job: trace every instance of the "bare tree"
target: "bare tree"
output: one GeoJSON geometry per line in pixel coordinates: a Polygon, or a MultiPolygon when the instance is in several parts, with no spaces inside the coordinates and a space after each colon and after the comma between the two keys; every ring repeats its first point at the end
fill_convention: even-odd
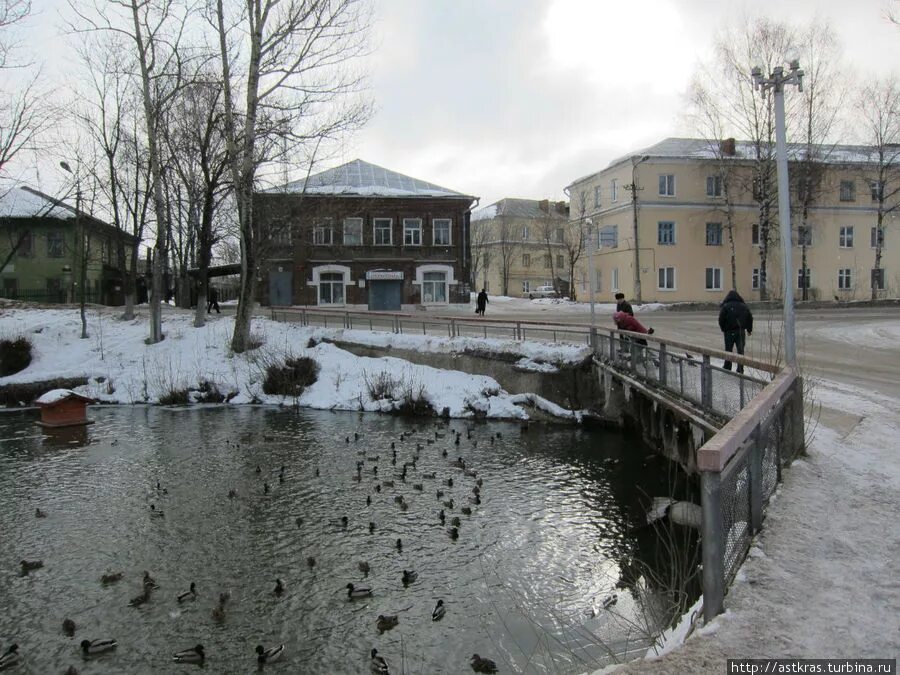
{"type": "MultiPolygon", "coordinates": [[[[366,103],[347,101],[361,86],[361,78],[348,67],[365,52],[369,16],[364,0],[216,0],[211,23],[215,26],[224,94],[226,146],[238,215],[241,251],[241,286],[231,347],[238,354],[248,348],[257,277],[265,248],[265,234],[254,228],[253,202],[256,174],[260,163],[272,159],[265,151],[265,141],[277,136],[285,138],[312,163],[322,143],[366,122],[371,111],[366,103]],[[240,82],[235,74],[241,67],[245,74],[240,82]],[[242,93],[244,105],[237,104],[242,93]]],[[[280,147],[278,143],[270,143],[269,148],[280,147]]]]}
{"type": "Polygon", "coordinates": [[[490,243],[492,249],[496,250],[499,266],[501,285],[501,294],[505,296],[509,295],[509,281],[511,268],[515,255],[521,250],[521,242],[518,229],[512,221],[506,216],[499,216],[494,218],[492,225],[492,233],[493,239],[490,243]]]}
{"type": "Polygon", "coordinates": [[[546,261],[550,264],[545,266],[550,268],[552,284],[557,294],[561,297],[556,266],[556,256],[564,239],[564,233],[563,220],[554,216],[553,211],[555,204],[547,200],[538,203],[541,214],[537,220],[538,235],[545,248],[546,261]],[[546,204],[546,211],[542,210],[546,204]]]}
{"type": "Polygon", "coordinates": [[[872,199],[876,207],[876,223],[873,236],[874,258],[871,282],[871,298],[876,299],[878,290],[884,287],[884,271],[881,266],[886,223],[885,217],[900,209],[900,85],[895,75],[882,80],[877,80],[863,87],[859,94],[857,107],[863,124],[867,144],[870,146],[868,176],[872,199]]]}
{"type": "Polygon", "coordinates": [[[491,230],[487,220],[471,220],[471,240],[470,244],[471,254],[471,262],[470,271],[472,288],[484,287],[491,260],[490,249],[487,245],[491,234],[491,230]],[[483,276],[482,284],[478,282],[479,273],[483,276]]]}

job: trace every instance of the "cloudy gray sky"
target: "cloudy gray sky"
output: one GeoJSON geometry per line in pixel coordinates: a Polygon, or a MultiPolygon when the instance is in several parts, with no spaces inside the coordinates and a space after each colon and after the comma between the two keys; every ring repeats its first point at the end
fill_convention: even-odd
{"type": "Polygon", "coordinates": [[[673,135],[692,135],[683,117],[684,92],[699,60],[708,58],[715,34],[725,23],[752,11],[788,21],[806,23],[817,16],[829,21],[840,37],[846,62],[860,78],[900,70],[900,29],[884,20],[885,11],[897,0],[759,0],[749,4],[720,0],[376,0],[375,49],[371,64],[372,92],[379,112],[362,133],[344,142],[341,159],[359,158],[482,198],[482,206],[504,197],[564,198],[563,188],[577,177],[596,171],[618,156],[673,135]]]}

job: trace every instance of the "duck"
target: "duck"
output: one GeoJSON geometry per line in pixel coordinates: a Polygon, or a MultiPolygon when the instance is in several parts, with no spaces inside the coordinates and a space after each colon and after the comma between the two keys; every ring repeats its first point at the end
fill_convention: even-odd
{"type": "Polygon", "coordinates": [[[116,572],[114,573],[106,573],[101,576],[101,583],[105,585],[115,583],[121,580],[123,576],[123,572],[116,572]]]}
{"type": "Polygon", "coordinates": [[[459,517],[453,517],[450,522],[453,527],[457,528],[461,526],[461,521],[459,517]]]}
{"type": "Polygon", "coordinates": [[[480,488],[481,487],[483,486],[483,480],[482,478],[478,478],[476,481],[476,486],[480,488]]]}
{"type": "Polygon", "coordinates": [[[413,485],[413,489],[417,491],[422,491],[425,489],[424,488],[423,484],[419,483],[421,484],[415,484],[413,485]]]}
{"type": "Polygon", "coordinates": [[[160,588],[159,586],[155,581],[149,574],[149,572],[145,570],[143,574],[143,585],[145,589],[149,589],[151,590],[160,588]]]}
{"type": "Polygon", "coordinates": [[[315,471],[315,475],[316,477],[320,477],[320,469],[317,467],[315,471]]]}
{"type": "Polygon", "coordinates": [[[474,504],[476,505],[480,505],[481,503],[481,499],[479,494],[469,497],[469,501],[474,504]]]}
{"type": "Polygon", "coordinates": [[[43,567],[43,561],[39,560],[28,561],[23,559],[20,563],[21,569],[21,573],[23,576],[28,574],[31,570],[32,571],[39,569],[43,567]]]}
{"type": "Polygon", "coordinates": [[[234,499],[237,495],[237,491],[235,489],[231,489],[228,494],[228,498],[230,499],[234,499]]]}
{"type": "Polygon", "coordinates": [[[418,576],[417,572],[404,569],[402,575],[402,582],[405,586],[415,582],[417,580],[418,576]]]}
{"type": "Polygon", "coordinates": [[[396,547],[398,551],[402,551],[402,539],[400,538],[399,537],[396,541],[396,547]]]}
{"type": "Polygon", "coordinates": [[[469,516],[472,514],[472,510],[469,506],[465,506],[461,508],[461,513],[465,515],[469,516]]]}
{"type": "Polygon", "coordinates": [[[196,592],[195,583],[191,581],[190,585],[189,590],[182,593],[177,596],[177,601],[180,603],[190,600],[196,600],[196,592]]]}
{"type": "Polygon", "coordinates": [[[268,483],[269,482],[264,482],[264,494],[268,494],[270,491],[270,487],[268,483]]]}
{"type": "Polygon", "coordinates": [[[437,499],[441,499],[445,496],[445,492],[442,490],[438,489],[437,491],[436,489],[436,495],[437,499]]]}
{"type": "Polygon", "coordinates": [[[439,512],[438,517],[442,526],[445,522],[445,513],[443,509],[442,508],[439,512]]]}
{"type": "Polygon", "coordinates": [[[428,473],[425,473],[421,474],[422,478],[425,479],[435,479],[436,477],[436,472],[432,472],[428,473]]]}
{"type": "Polygon", "coordinates": [[[303,518],[298,516],[295,520],[295,522],[298,527],[302,527],[304,520],[303,522],[303,518]]]}
{"type": "Polygon", "coordinates": [[[451,527],[448,531],[450,538],[454,540],[458,539],[459,535],[458,530],[456,527],[451,527]]]}
{"type": "Polygon", "coordinates": [[[463,472],[465,476],[474,478],[478,476],[476,471],[471,469],[465,468],[463,472]]]}
{"type": "Polygon", "coordinates": [[[75,667],[70,665],[65,672],[64,675],[79,675],[78,671],[75,667]]]}
{"type": "Polygon", "coordinates": [[[476,652],[471,659],[471,666],[473,671],[481,673],[494,673],[498,672],[495,662],[490,659],[481,657],[476,652]]]}
{"type": "Polygon", "coordinates": [[[461,469],[465,469],[466,465],[466,463],[463,457],[458,457],[458,458],[454,463],[453,461],[453,466],[454,466],[461,469]]]}
{"type": "Polygon", "coordinates": [[[390,630],[398,625],[399,620],[397,615],[379,615],[376,622],[376,626],[380,634],[381,633],[390,630]]]}
{"type": "Polygon", "coordinates": [[[70,618],[66,618],[62,623],[62,627],[64,634],[70,637],[74,636],[76,625],[74,621],[70,618]]]}
{"type": "Polygon", "coordinates": [[[47,513],[39,508],[35,508],[35,517],[40,519],[41,518],[45,518],[47,517],[47,513]]]}
{"type": "Polygon", "coordinates": [[[150,506],[150,513],[151,517],[156,518],[160,518],[164,517],[164,511],[156,509],[155,504],[151,503],[150,506]]]}
{"type": "Polygon", "coordinates": [[[376,673],[380,675],[389,675],[389,669],[386,661],[382,656],[378,655],[377,649],[373,648],[370,654],[371,658],[370,663],[370,669],[372,673],[376,673]]]}
{"type": "Polygon", "coordinates": [[[226,616],[224,604],[220,603],[212,611],[211,615],[213,620],[219,623],[224,622],[226,616]]]}
{"type": "Polygon", "coordinates": [[[311,556],[307,557],[307,564],[310,569],[314,568],[316,564],[316,560],[314,556],[311,556]]]}
{"type": "Polygon", "coordinates": [[[365,575],[363,576],[368,576],[370,569],[370,564],[366,561],[361,561],[357,563],[359,570],[365,575]]]}
{"type": "Polygon", "coordinates": [[[340,520],[341,526],[342,528],[346,528],[348,525],[349,520],[347,516],[342,516],[340,520]]]}
{"type": "Polygon", "coordinates": [[[394,502],[399,504],[403,503],[404,499],[403,495],[396,495],[394,498],[394,502]]]}
{"type": "Polygon", "coordinates": [[[277,578],[275,587],[272,592],[276,595],[280,595],[284,592],[285,588],[284,584],[280,578],[277,578]]]}
{"type": "Polygon", "coordinates": [[[450,478],[448,478],[445,482],[446,486],[451,487],[453,487],[453,481],[452,477],[450,478]]]}
{"type": "Polygon", "coordinates": [[[447,457],[448,455],[448,453],[445,447],[442,451],[442,457],[447,457]]]}
{"type": "Polygon", "coordinates": [[[194,647],[177,652],[173,656],[173,661],[179,663],[198,663],[202,664],[205,660],[205,654],[203,644],[199,644],[194,647]]]}
{"type": "MultiPolygon", "coordinates": [[[[22,656],[18,653],[18,644],[12,644],[0,657],[0,671],[14,666],[20,663],[22,656]]],[[[373,657],[374,655],[374,649],[373,651],[373,657]]]]}
{"type": "Polygon", "coordinates": [[[366,500],[366,504],[367,506],[371,505],[371,496],[369,495],[367,495],[366,500]]]}
{"type": "Polygon", "coordinates": [[[109,638],[101,638],[103,639],[87,640],[88,639],[82,640],[80,644],[83,655],[98,655],[112,650],[116,648],[118,643],[115,639],[109,638]]]}
{"type": "Polygon", "coordinates": [[[376,529],[375,523],[370,521],[369,524],[369,531],[371,533],[369,534],[374,533],[375,527],[376,529]]]}
{"type": "Polygon", "coordinates": [[[446,611],[443,600],[439,599],[436,604],[432,613],[432,621],[437,621],[441,620],[444,616],[446,611]]]}
{"type": "Polygon", "coordinates": [[[409,504],[404,501],[399,504],[400,510],[406,512],[409,508],[409,504]]]}
{"type": "Polygon", "coordinates": [[[257,645],[256,650],[258,663],[261,665],[277,660],[284,653],[284,644],[283,644],[266,649],[261,645],[257,645]]]}
{"type": "Polygon", "coordinates": [[[261,469],[260,465],[257,465],[256,468],[255,472],[258,474],[261,474],[261,469]]]}
{"type": "Polygon", "coordinates": [[[346,587],[347,589],[347,595],[350,600],[361,598],[370,597],[372,596],[372,588],[359,588],[355,587],[352,583],[348,583],[346,587]]]}
{"type": "Polygon", "coordinates": [[[141,594],[132,598],[129,602],[129,606],[133,607],[137,607],[147,602],[150,598],[150,588],[145,587],[141,594]]]}
{"type": "Polygon", "coordinates": [[[452,498],[448,500],[443,502],[443,506],[449,509],[453,509],[454,507],[454,502],[452,498]]]}

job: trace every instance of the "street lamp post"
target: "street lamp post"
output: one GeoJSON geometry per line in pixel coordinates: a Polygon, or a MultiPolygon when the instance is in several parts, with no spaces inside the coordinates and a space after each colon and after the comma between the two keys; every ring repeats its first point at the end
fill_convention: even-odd
{"type": "Polygon", "coordinates": [[[792,260],[789,183],[787,157],[784,103],[784,84],[794,84],[802,93],[802,80],[804,73],[800,68],[798,59],[790,62],[790,73],[785,76],[783,67],[776,67],[768,78],[763,78],[761,68],[755,66],[751,72],[755,87],[763,94],[770,89],[774,92],[776,132],[776,159],[780,232],[782,245],[784,312],[784,343],[786,364],[790,367],[796,367],[795,321],[792,279],[792,260]]]}
{"type": "Polygon", "coordinates": [[[638,214],[638,191],[644,189],[639,187],[636,182],[636,167],[649,159],[649,155],[644,155],[636,161],[632,157],[632,180],[631,184],[625,186],[625,189],[630,191],[632,196],[633,233],[634,243],[634,298],[636,302],[642,303],[642,290],[640,272],[640,256],[639,252],[640,248],[638,214]]]}
{"type": "Polygon", "coordinates": [[[593,222],[591,218],[587,218],[585,222],[587,229],[588,250],[589,278],[590,308],[590,321],[592,329],[595,325],[595,277],[593,253],[594,253],[593,226],[593,222]]]}
{"type": "Polygon", "coordinates": [[[79,295],[80,315],[82,327],[81,339],[88,339],[85,305],[86,267],[88,262],[87,257],[87,244],[85,238],[84,226],[81,216],[81,205],[82,195],[80,187],[80,177],[65,160],[58,163],[62,169],[75,177],[76,187],[75,226],[76,250],[79,254],[79,295]]]}

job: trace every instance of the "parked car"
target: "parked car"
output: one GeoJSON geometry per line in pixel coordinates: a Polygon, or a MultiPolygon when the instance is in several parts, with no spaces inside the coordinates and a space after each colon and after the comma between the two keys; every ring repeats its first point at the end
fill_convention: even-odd
{"type": "Polygon", "coordinates": [[[540,298],[554,298],[558,297],[558,293],[552,285],[546,285],[542,286],[539,286],[529,292],[528,295],[529,299],[540,298]]]}

